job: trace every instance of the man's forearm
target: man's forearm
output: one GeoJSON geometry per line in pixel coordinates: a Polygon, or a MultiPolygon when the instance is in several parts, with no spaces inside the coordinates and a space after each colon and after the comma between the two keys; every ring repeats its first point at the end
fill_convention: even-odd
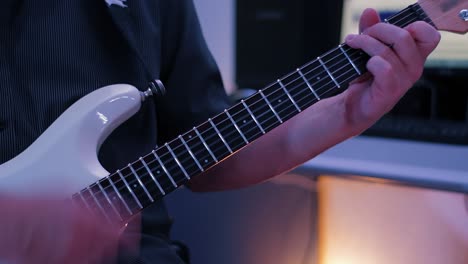
{"type": "Polygon", "coordinates": [[[358,133],[357,129],[351,130],[345,116],[345,106],[343,96],[337,96],[319,102],[263,136],[222,162],[212,169],[193,179],[190,186],[193,191],[211,191],[238,188],[261,182],[288,171],[303,163],[332,146],[358,133]]]}

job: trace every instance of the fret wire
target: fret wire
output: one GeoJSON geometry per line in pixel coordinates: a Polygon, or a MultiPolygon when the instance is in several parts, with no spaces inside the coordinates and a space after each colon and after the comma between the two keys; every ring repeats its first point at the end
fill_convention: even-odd
{"type": "Polygon", "coordinates": [[[122,216],[115,206],[102,186],[99,181],[97,181],[97,185],[102,193],[103,193],[106,199],[111,206],[114,211],[119,217],[122,222],[124,220],[122,216]]]}
{"type": "Polygon", "coordinates": [[[214,155],[210,148],[208,146],[201,134],[199,132],[197,128],[195,126],[193,129],[196,133],[199,138],[202,142],[204,146],[207,150],[211,156],[215,161],[216,162],[218,162],[218,160],[214,155]]]}
{"type": "MultiPolygon", "coordinates": [[[[326,91],[322,94],[325,94],[329,91],[326,91]]],[[[296,114],[292,113],[294,117],[294,115],[296,114]]],[[[296,86],[296,88],[297,88],[297,87],[296,86]]]]}
{"type": "Polygon", "coordinates": [[[246,138],[245,136],[239,128],[237,124],[233,119],[229,112],[225,109],[224,111],[236,129],[241,136],[245,143],[248,144],[249,142],[246,138]]]}
{"type": "MultiPolygon", "coordinates": [[[[295,108],[294,104],[291,103],[289,98],[283,89],[282,89],[277,86],[273,88],[275,89],[269,89],[262,91],[263,94],[267,100],[267,101],[271,102],[272,108],[276,111],[273,113],[276,113],[281,121],[283,121],[282,110],[285,109],[296,112],[298,108],[295,108]]],[[[263,104],[264,104],[264,99],[260,98],[259,97],[259,102],[263,104]]],[[[269,112],[264,112],[267,113],[269,112]]]]}
{"type": "MultiPolygon", "coordinates": [[[[327,90],[321,94],[325,94],[331,90],[332,90],[334,89],[331,89],[327,90]]],[[[292,112],[293,116],[295,115],[293,114],[292,112]]]]}
{"type": "Polygon", "coordinates": [[[194,155],[192,151],[189,147],[186,142],[180,134],[179,137],[178,137],[185,147],[189,154],[195,162],[196,164],[203,173],[204,169],[194,155]]]}
{"type": "Polygon", "coordinates": [[[125,201],[121,195],[119,190],[117,188],[113,182],[111,178],[111,176],[106,177],[108,178],[111,185],[115,192],[126,208],[130,215],[133,215],[133,213],[130,208],[126,201],[125,201]]]}
{"type": "Polygon", "coordinates": [[[354,72],[355,70],[354,68],[340,48],[339,47],[334,49],[322,57],[322,61],[323,60],[327,59],[328,61],[327,65],[330,72],[335,78],[335,80],[342,86],[346,88],[347,84],[341,80],[346,77],[347,74],[342,74],[345,73],[349,73],[349,71],[354,72]],[[329,58],[332,57],[334,58],[329,58]]]}
{"type": "Polygon", "coordinates": [[[227,143],[224,138],[221,134],[220,132],[213,122],[211,118],[209,119],[208,120],[211,125],[215,130],[221,140],[230,152],[231,153],[233,153],[232,149],[230,147],[227,143]]]}
{"type": "Polygon", "coordinates": [[[306,78],[300,69],[298,67],[297,71],[300,75],[301,77],[307,85],[310,90],[311,90],[313,94],[317,99],[317,100],[321,100],[321,99],[315,91],[312,86],[306,78]]]}
{"type": "Polygon", "coordinates": [[[403,10],[403,11],[392,16],[388,19],[390,23],[397,25],[401,24],[403,26],[406,24],[402,23],[400,22],[409,18],[411,19],[409,20],[413,20],[413,14],[416,13],[411,6],[408,7],[403,10]],[[393,21],[394,20],[396,21],[393,21]]]}
{"type": "Polygon", "coordinates": [[[325,98],[326,96],[320,92],[324,90],[325,89],[329,89],[331,88],[336,89],[337,87],[335,83],[323,69],[323,68],[319,62],[317,60],[318,67],[320,67],[320,72],[316,71],[310,71],[309,73],[305,73],[304,75],[314,87],[318,87],[316,91],[320,98],[325,98]],[[310,77],[307,76],[310,75],[310,77]]]}
{"type": "Polygon", "coordinates": [[[198,132],[198,134],[199,134],[199,133],[198,132]]]}
{"type": "Polygon", "coordinates": [[[259,91],[260,94],[267,104],[276,117],[280,123],[281,125],[283,122],[281,118],[280,118],[278,114],[269,101],[266,97],[261,89],[259,91]]]}
{"type": "Polygon", "coordinates": [[[254,121],[260,129],[264,135],[266,133],[262,126],[261,126],[256,118],[253,114],[249,107],[247,105],[244,100],[241,100],[241,102],[244,107],[248,112],[254,121]]]}
{"type": "Polygon", "coordinates": [[[141,156],[139,159],[150,176],[151,178],[154,182],[162,194],[164,195],[165,193],[161,186],[159,182],[154,175],[150,169],[148,165],[141,156]]]}
{"type": "Polygon", "coordinates": [[[213,156],[214,156],[214,155],[213,154],[213,156]]]}
{"type": "MultiPolygon", "coordinates": [[[[297,85],[296,88],[298,87],[297,85]]],[[[199,134],[199,133],[198,132],[198,134],[199,134]]]]}
{"type": "MultiPolygon", "coordinates": [[[[349,82],[355,78],[353,75],[352,77],[348,78],[347,82],[348,81],[349,82]]],[[[328,89],[330,90],[327,90],[321,94],[325,94],[332,90],[333,89],[328,89]]]]}
{"type": "Polygon", "coordinates": [[[212,157],[212,156],[205,146],[203,142],[193,129],[182,135],[182,136],[194,155],[195,157],[200,163],[204,169],[208,168],[212,165],[216,163],[216,162],[212,157]]]}
{"type": "MultiPolygon", "coordinates": [[[[317,59],[317,62],[319,62],[320,66],[317,67],[322,67],[320,68],[325,69],[329,72],[325,73],[329,76],[333,76],[334,75],[330,72],[330,68],[326,67],[327,66],[323,67],[324,62],[321,58],[321,62],[319,61],[317,59]]],[[[336,78],[332,77],[334,78],[331,78],[332,83],[337,87],[341,86],[340,85],[336,78]]],[[[332,65],[332,66],[339,65],[339,63],[342,63],[347,61],[346,58],[343,60],[341,60],[337,63],[332,65]]],[[[325,56],[332,54],[338,51],[338,49],[336,49],[324,55],[325,56]]],[[[337,58],[339,58],[339,55],[336,55],[328,61],[326,62],[330,62],[336,59],[337,58]]],[[[341,66],[338,70],[344,69],[342,68],[346,66],[347,65],[341,66]]],[[[315,69],[314,69],[309,72],[314,72],[315,69]]],[[[355,54],[359,54],[359,51],[355,53],[355,54]]],[[[323,88],[325,87],[321,87],[319,90],[323,88]]],[[[348,55],[348,57],[349,57],[351,58],[352,57],[348,55]]],[[[330,83],[326,83],[328,84],[330,83]]],[[[325,86],[326,84],[325,85],[322,86],[325,86]]]]}
{"type": "Polygon", "coordinates": [[[275,118],[270,117],[275,117],[274,113],[271,109],[268,104],[269,102],[265,101],[259,90],[258,92],[246,99],[246,102],[249,106],[253,114],[267,134],[270,130],[266,129],[272,124],[277,126],[282,123],[275,118]]]}
{"type": "MultiPolygon", "coordinates": [[[[354,78],[353,76],[352,78],[354,78]]],[[[348,70],[348,72],[349,72],[349,71],[348,70]]],[[[297,88],[297,87],[296,86],[296,88],[297,88]]],[[[325,91],[325,93],[326,93],[326,92],[325,91]]]]}
{"type": "MultiPolygon", "coordinates": [[[[152,153],[159,163],[161,167],[171,182],[176,189],[178,186],[175,182],[173,178],[166,167],[165,166],[162,161],[156,153],[154,149],[152,152],[152,153]]],[[[166,195],[165,191],[161,188],[162,194],[165,195],[166,195]]]]}
{"type": "Polygon", "coordinates": [[[398,26],[403,27],[411,23],[412,22],[419,20],[418,19],[413,17],[413,13],[418,13],[414,11],[416,10],[412,10],[411,5],[410,7],[397,14],[394,15],[387,19],[388,23],[390,23],[398,26]],[[401,22],[409,18],[409,22],[401,22]],[[396,20],[397,21],[392,21],[392,20],[396,20]],[[404,13],[409,13],[407,14],[404,13]]]}
{"type": "Polygon", "coordinates": [[[320,57],[317,58],[317,59],[323,67],[329,76],[331,78],[338,88],[342,88],[341,87],[334,77],[333,77],[331,73],[320,57]]]}
{"type": "MultiPolygon", "coordinates": [[[[244,134],[244,130],[237,130],[236,126],[238,122],[233,117],[234,123],[232,121],[229,117],[230,114],[224,111],[218,115],[213,118],[212,121],[216,126],[231,149],[234,152],[243,147],[247,144],[245,140],[250,141],[250,134],[244,134]]],[[[214,150],[214,154],[221,160],[227,156],[229,156],[231,153],[219,139],[214,132],[214,129],[206,123],[198,128],[203,130],[202,134],[204,134],[205,138],[208,138],[207,142],[211,147],[212,150],[214,150]],[[218,147],[221,145],[223,147],[218,147]]],[[[238,103],[230,109],[230,111],[236,113],[242,106],[238,103]]],[[[237,116],[245,116],[250,117],[242,107],[243,113],[239,113],[237,116]]],[[[250,118],[251,123],[248,124],[254,123],[250,118]]]]}
{"type": "Polygon", "coordinates": [[[100,202],[97,198],[94,193],[90,188],[89,185],[86,189],[91,195],[95,203],[98,207],[107,220],[111,223],[113,222],[109,215],[108,215],[106,211],[102,206],[100,202]]]}
{"type": "MultiPolygon", "coordinates": [[[[338,56],[338,55],[325,62],[320,57],[315,60],[307,65],[307,66],[302,67],[302,69],[306,69],[314,63],[317,63],[317,66],[304,74],[305,76],[310,73],[315,73],[319,70],[322,70],[329,78],[330,76],[326,70],[328,70],[328,68],[322,64],[329,63],[340,56],[338,56]]],[[[350,48],[350,51],[351,49],[353,55],[358,53],[358,55],[363,51],[356,49],[354,49],[350,48]]],[[[323,57],[335,52],[338,49],[334,49],[327,53],[322,56],[323,57]]],[[[347,61],[346,59],[342,60],[340,59],[339,63],[343,63],[347,61]]],[[[348,47],[348,48],[350,47],[345,44],[341,45],[344,47],[348,47]]],[[[330,79],[333,80],[333,78],[330,79]]]]}
{"type": "MultiPolygon", "coordinates": [[[[356,54],[360,52],[358,50],[353,49],[349,49],[351,50],[356,54]],[[357,51],[358,51],[359,52],[355,52],[357,51]]],[[[312,63],[316,61],[311,61],[313,62],[310,62],[303,67],[307,67],[312,63]]],[[[266,88],[266,89],[268,88],[272,88],[272,87],[274,84],[271,85],[266,88]]],[[[318,66],[317,68],[315,68],[311,71],[318,69],[318,66]]],[[[293,74],[290,74],[286,77],[289,77],[293,74]]]]}
{"type": "MultiPolygon", "coordinates": [[[[257,138],[256,131],[264,133],[262,131],[261,125],[257,124],[258,118],[256,122],[253,116],[253,112],[247,107],[241,102],[239,102],[229,110],[233,113],[231,116],[234,121],[238,126],[248,142],[251,142],[257,138]]],[[[256,97],[250,97],[249,100],[250,101],[256,97]]],[[[245,140],[242,144],[242,148],[244,146],[245,140]]],[[[257,103],[257,106],[262,106],[257,103]]],[[[227,135],[224,133],[223,131],[223,135],[227,135]]]]}
{"type": "Polygon", "coordinates": [[[152,203],[154,200],[152,196],[150,194],[145,186],[141,181],[141,180],[131,164],[129,163],[127,167],[130,168],[131,171],[135,177],[140,186],[141,186],[146,194],[152,203]]]}
{"type": "MultiPolygon", "coordinates": [[[[386,23],[389,23],[397,25],[402,21],[406,19],[411,16],[411,13],[407,14],[408,12],[412,12],[411,11],[408,7],[401,12],[397,14],[395,14],[391,16],[386,19],[385,20],[386,23]],[[391,20],[397,20],[395,21],[389,21],[391,20]]],[[[404,25],[404,23],[401,24],[404,25]]]]}
{"type": "Polygon", "coordinates": [[[120,177],[124,183],[126,187],[137,203],[140,208],[144,208],[143,207],[139,200],[136,196],[126,180],[125,179],[120,170],[117,170],[117,173],[120,177]]]}
{"type": "MultiPolygon", "coordinates": [[[[326,91],[322,93],[325,94],[331,90],[333,89],[328,89],[330,90],[326,90],[326,91]]],[[[298,87],[297,85],[295,88],[292,89],[294,89],[298,87]]],[[[320,88],[319,91],[321,90],[320,88]]],[[[352,78],[354,78],[353,76],[352,78]]]]}
{"type": "Polygon", "coordinates": [[[345,50],[344,50],[342,45],[339,45],[339,48],[341,51],[345,56],[351,64],[355,70],[358,74],[359,75],[361,75],[361,72],[356,66],[349,56],[345,50]]]}
{"type": "MultiPolygon", "coordinates": [[[[300,100],[304,98],[304,97],[311,98],[318,101],[314,94],[311,91],[309,87],[305,81],[300,75],[298,71],[296,69],[294,76],[283,80],[283,83],[288,83],[288,90],[298,106],[302,110],[304,110],[309,106],[304,104],[304,100],[300,100]],[[297,87],[298,89],[295,88],[297,87]]],[[[309,83],[315,87],[320,87],[319,85],[321,82],[313,84],[310,81],[309,83]]],[[[322,82],[326,81],[325,77],[322,82]]]]}
{"type": "Polygon", "coordinates": [[[297,112],[301,112],[302,111],[297,104],[293,99],[292,97],[280,79],[278,79],[277,82],[285,92],[288,97],[293,104],[296,108],[299,111],[297,112]]]}
{"type": "Polygon", "coordinates": [[[190,180],[190,176],[187,173],[185,169],[180,162],[176,156],[172,149],[169,145],[170,144],[166,143],[165,146],[169,151],[172,156],[177,164],[180,168],[187,179],[188,180],[190,180]]]}
{"type": "Polygon", "coordinates": [[[415,21],[417,21],[417,19],[413,19],[415,18],[410,15],[412,14],[407,15],[409,16],[402,17],[398,17],[398,20],[394,22],[393,21],[389,21],[389,23],[394,25],[404,27],[415,21]]]}

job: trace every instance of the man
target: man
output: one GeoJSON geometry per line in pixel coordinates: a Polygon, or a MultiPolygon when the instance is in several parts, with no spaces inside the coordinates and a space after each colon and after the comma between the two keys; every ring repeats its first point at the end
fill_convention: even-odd
{"type": "MultiPolygon", "coordinates": [[[[0,110],[3,126],[0,136],[1,163],[11,159],[33,142],[69,105],[90,92],[103,86],[116,83],[129,83],[143,90],[151,79],[161,79],[168,89],[167,95],[145,103],[140,112],[115,131],[104,144],[100,153],[102,163],[111,172],[149,152],[158,143],[163,143],[228,107],[218,72],[204,42],[191,0],[113,1],[84,0],[80,1],[51,1],[9,0],[2,6],[0,32],[0,77],[2,81],[0,110]]],[[[196,191],[208,191],[242,187],[263,181],[297,166],[337,143],[360,133],[388,111],[420,76],[425,59],[438,43],[440,36],[430,25],[418,22],[403,29],[380,23],[375,11],[366,9],[361,19],[361,34],[347,37],[346,41],[351,47],[362,49],[372,57],[367,65],[370,75],[357,81],[343,94],[319,102],[245,148],[236,155],[191,181],[190,188],[196,191]]],[[[120,256],[119,263],[183,263],[174,250],[168,236],[171,222],[162,202],[145,210],[140,218],[135,218],[122,235],[115,227],[104,225],[94,216],[56,200],[53,193],[48,197],[25,200],[12,197],[1,197],[0,207],[4,214],[0,222],[0,257],[15,263],[115,263],[117,252],[120,256]],[[117,251],[116,243],[120,238],[122,248],[117,251]]]]}

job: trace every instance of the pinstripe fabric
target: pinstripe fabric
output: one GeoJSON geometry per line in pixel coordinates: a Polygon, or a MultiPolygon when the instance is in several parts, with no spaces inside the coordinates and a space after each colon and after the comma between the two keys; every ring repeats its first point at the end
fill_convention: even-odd
{"type": "MultiPolygon", "coordinates": [[[[150,78],[160,78],[165,84],[168,91],[166,96],[145,102],[140,112],[111,134],[102,147],[99,157],[106,170],[113,171],[149,152],[159,142],[166,141],[186,129],[227,107],[227,99],[221,84],[219,73],[203,39],[192,1],[188,0],[128,0],[126,10],[116,5],[108,7],[103,0],[3,0],[0,10],[0,164],[16,156],[28,146],[69,106],[83,96],[102,86],[118,83],[128,83],[144,90],[150,78]]],[[[168,235],[171,221],[162,202],[144,211],[142,221],[143,234],[141,256],[132,256],[118,263],[181,263],[169,245],[168,235]]]]}
{"type": "Polygon", "coordinates": [[[106,9],[104,2],[88,0],[77,1],[67,0],[45,1],[25,1],[16,9],[12,8],[8,17],[12,17],[8,28],[2,27],[2,49],[0,62],[1,98],[1,118],[5,126],[0,138],[0,161],[4,161],[16,155],[30,144],[70,105],[78,99],[95,89],[108,84],[126,82],[143,88],[146,81],[141,65],[135,57],[113,23],[106,9]]]}

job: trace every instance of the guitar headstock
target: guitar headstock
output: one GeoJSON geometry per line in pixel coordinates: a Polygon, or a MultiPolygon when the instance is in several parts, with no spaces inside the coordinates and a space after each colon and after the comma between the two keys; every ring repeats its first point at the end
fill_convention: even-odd
{"type": "Polygon", "coordinates": [[[436,27],[440,30],[463,34],[468,32],[468,0],[419,0],[418,2],[421,7],[431,19],[434,23],[436,27]]]}

